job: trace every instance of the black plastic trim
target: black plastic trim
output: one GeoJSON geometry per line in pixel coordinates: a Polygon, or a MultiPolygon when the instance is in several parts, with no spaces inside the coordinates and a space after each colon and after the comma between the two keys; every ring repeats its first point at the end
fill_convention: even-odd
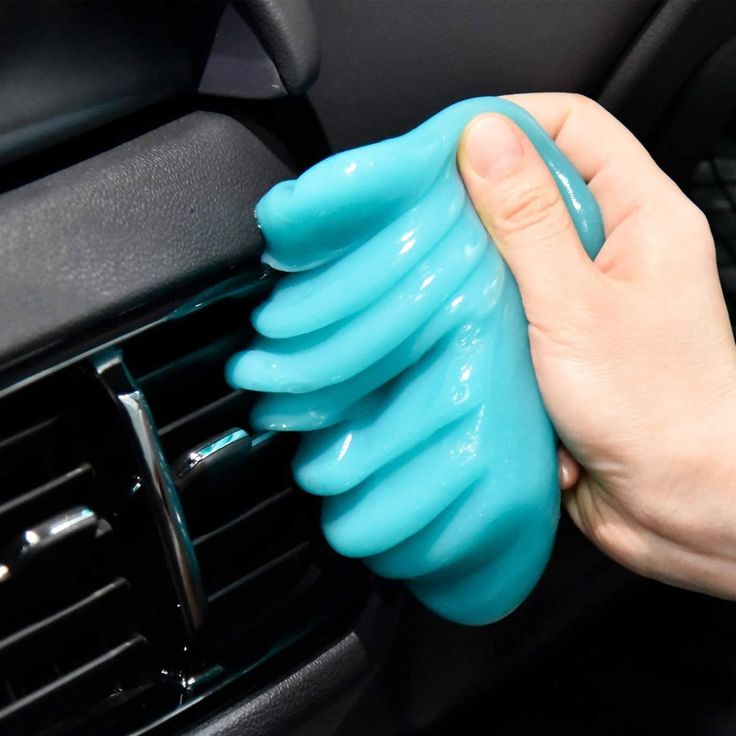
{"type": "Polygon", "coordinates": [[[32,362],[37,372],[43,356],[54,352],[56,362],[64,346],[96,341],[112,325],[118,336],[135,321],[136,310],[145,310],[148,322],[157,308],[171,308],[172,303],[256,261],[261,242],[252,210],[254,203],[274,183],[292,173],[257,137],[231,118],[213,113],[193,113],[85,162],[0,196],[0,303],[4,327],[0,335],[0,368],[5,386],[18,380],[25,362],[32,362]]]}

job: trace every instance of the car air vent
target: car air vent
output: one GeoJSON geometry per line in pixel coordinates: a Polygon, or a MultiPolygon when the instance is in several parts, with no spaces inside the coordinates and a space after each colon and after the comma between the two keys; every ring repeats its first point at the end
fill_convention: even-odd
{"type": "Polygon", "coordinates": [[[253,396],[227,386],[224,377],[225,360],[250,340],[249,314],[254,298],[262,298],[266,283],[258,282],[256,294],[225,300],[181,319],[173,320],[124,346],[125,360],[147,399],[160,434],[162,446],[171,466],[201,574],[207,600],[209,631],[214,638],[225,640],[235,632],[275,620],[279,613],[294,613],[294,605],[320,577],[320,565],[330,558],[319,533],[316,500],[294,488],[287,460],[293,445],[287,437],[254,432],[248,423],[253,396]]]}
{"type": "Polygon", "coordinates": [[[248,421],[253,396],[226,386],[224,361],[249,341],[249,312],[268,280],[243,276],[217,287],[127,338],[9,392],[0,399],[0,734],[66,736],[141,734],[160,725],[204,717],[216,694],[236,693],[240,697],[268,684],[337,636],[368,594],[372,580],[363,567],[332,554],[320,535],[316,500],[294,488],[288,462],[293,445],[289,437],[254,432],[248,421]]]}
{"type": "Polygon", "coordinates": [[[148,642],[138,627],[125,561],[108,490],[105,443],[91,439],[109,420],[88,406],[93,396],[80,371],[72,370],[19,392],[0,402],[0,733],[16,734],[42,728],[50,720],[74,719],[87,707],[120,700],[122,693],[142,686],[148,642]]]}

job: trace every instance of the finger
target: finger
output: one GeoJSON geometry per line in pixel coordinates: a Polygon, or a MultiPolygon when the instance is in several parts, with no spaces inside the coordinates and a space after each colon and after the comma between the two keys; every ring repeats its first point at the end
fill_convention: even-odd
{"type": "Polygon", "coordinates": [[[536,305],[544,308],[562,295],[581,294],[587,282],[592,281],[595,268],[583,248],[563,200],[550,172],[532,144],[519,128],[506,117],[496,114],[485,114],[474,119],[465,130],[459,146],[458,162],[465,184],[476,210],[517,280],[531,322],[535,322],[536,305]]]}
{"type": "Polygon", "coordinates": [[[594,101],[579,95],[559,93],[509,95],[507,98],[530,112],[554,140],[588,183],[602,210],[606,234],[610,235],[622,221],[645,206],[656,212],[656,204],[669,202],[675,197],[683,196],[676,184],[660,169],[644,147],[630,131],[611,114],[594,101]]]}

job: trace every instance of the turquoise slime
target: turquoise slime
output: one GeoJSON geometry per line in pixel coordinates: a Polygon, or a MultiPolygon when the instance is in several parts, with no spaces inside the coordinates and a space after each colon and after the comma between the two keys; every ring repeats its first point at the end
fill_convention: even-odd
{"type": "Polygon", "coordinates": [[[508,116],[526,132],[552,173],[586,250],[593,258],[605,239],[600,212],[584,181],[535,120],[510,101],[488,97],[456,103],[403,136],[332,156],[293,181],[278,183],[259,203],[255,211],[266,242],[265,263],[288,272],[251,318],[259,335],[249,349],[231,358],[227,377],[234,386],[264,393],[250,418],[257,429],[305,432],[294,463],[295,479],[304,490],[324,497],[322,520],[325,537],[339,554],[361,558],[378,575],[405,580],[413,594],[433,611],[453,621],[477,625],[495,621],[513,610],[535,586],[549,558],[559,514],[556,438],[539,393],[531,363],[526,321],[517,286],[472,207],[456,167],[456,147],[465,125],[479,113],[494,112],[508,116]]]}

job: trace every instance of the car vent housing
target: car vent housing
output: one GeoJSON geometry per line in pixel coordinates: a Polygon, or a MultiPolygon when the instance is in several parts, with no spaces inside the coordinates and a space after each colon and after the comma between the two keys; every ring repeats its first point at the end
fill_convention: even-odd
{"type": "Polygon", "coordinates": [[[286,437],[254,432],[247,421],[252,397],[225,384],[224,365],[227,357],[247,343],[253,293],[268,288],[267,279],[238,279],[190,303],[137,334],[3,397],[0,407],[0,733],[98,733],[102,722],[106,734],[140,733],[163,721],[206,711],[207,696],[228,688],[255,689],[340,633],[343,618],[365,598],[370,581],[366,572],[330,552],[320,536],[315,500],[294,488],[288,462],[293,443],[286,437]]]}

